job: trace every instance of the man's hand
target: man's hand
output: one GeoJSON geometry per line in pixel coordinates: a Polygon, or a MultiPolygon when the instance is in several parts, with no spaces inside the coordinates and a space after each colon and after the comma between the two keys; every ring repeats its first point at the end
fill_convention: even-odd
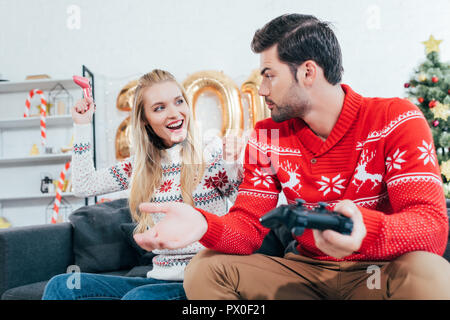
{"type": "Polygon", "coordinates": [[[335,206],[334,211],[338,212],[352,219],[353,223],[353,229],[351,235],[343,235],[332,230],[326,230],[322,231],[313,229],[313,233],[316,247],[326,254],[335,258],[340,259],[350,255],[356,251],[361,247],[362,242],[366,235],[366,231],[361,212],[353,202],[349,200],[343,200],[335,206]]]}
{"type": "Polygon", "coordinates": [[[184,203],[173,202],[164,204],[146,203],[142,203],[139,207],[140,211],[147,214],[154,213],[164,213],[165,217],[152,228],[143,233],[134,235],[134,239],[139,246],[148,251],[156,249],[176,249],[185,247],[201,239],[206,232],[208,228],[206,220],[202,214],[189,205],[184,203]]]}

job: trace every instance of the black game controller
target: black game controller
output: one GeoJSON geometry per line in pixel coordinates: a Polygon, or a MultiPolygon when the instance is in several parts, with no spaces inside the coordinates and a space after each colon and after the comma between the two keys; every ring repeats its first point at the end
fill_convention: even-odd
{"type": "Polygon", "coordinates": [[[330,229],[345,235],[350,235],[353,228],[353,221],[349,218],[342,215],[336,212],[327,210],[326,208],[327,204],[319,201],[319,207],[310,210],[304,206],[305,201],[301,199],[296,199],[296,204],[282,205],[274,209],[267,213],[259,219],[263,226],[273,229],[285,225],[292,234],[296,236],[300,236],[306,228],[310,229],[325,230],[330,229]]]}

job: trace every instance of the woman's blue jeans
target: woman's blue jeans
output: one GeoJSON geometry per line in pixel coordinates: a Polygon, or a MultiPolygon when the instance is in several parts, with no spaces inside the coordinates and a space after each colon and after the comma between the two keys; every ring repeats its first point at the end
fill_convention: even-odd
{"type": "Polygon", "coordinates": [[[74,287],[70,282],[74,275],[73,273],[58,275],[50,279],[45,288],[42,299],[45,300],[144,300],[187,300],[185,294],[182,281],[170,281],[139,277],[129,277],[83,273],[78,273],[79,278],[78,285],[74,287]]]}

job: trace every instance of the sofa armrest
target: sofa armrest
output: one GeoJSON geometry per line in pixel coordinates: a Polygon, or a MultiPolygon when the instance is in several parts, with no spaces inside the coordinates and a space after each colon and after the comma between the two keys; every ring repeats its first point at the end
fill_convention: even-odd
{"type": "Polygon", "coordinates": [[[19,227],[8,229],[0,229],[0,296],[8,289],[36,282],[49,280],[52,276],[66,272],[67,267],[73,263],[72,236],[72,225],[66,222],[65,223],[19,227]]]}

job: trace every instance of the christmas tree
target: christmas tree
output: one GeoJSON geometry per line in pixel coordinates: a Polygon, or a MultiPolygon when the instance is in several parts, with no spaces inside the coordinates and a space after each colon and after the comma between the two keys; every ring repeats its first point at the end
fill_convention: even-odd
{"type": "Polygon", "coordinates": [[[441,169],[442,178],[444,183],[444,189],[446,197],[450,199],[450,118],[450,64],[441,62],[439,56],[439,45],[443,40],[437,40],[431,35],[427,41],[421,42],[425,45],[426,51],[426,60],[418,66],[409,82],[404,84],[408,95],[408,98],[420,108],[428,122],[432,132],[437,154],[437,158],[441,169]]]}

